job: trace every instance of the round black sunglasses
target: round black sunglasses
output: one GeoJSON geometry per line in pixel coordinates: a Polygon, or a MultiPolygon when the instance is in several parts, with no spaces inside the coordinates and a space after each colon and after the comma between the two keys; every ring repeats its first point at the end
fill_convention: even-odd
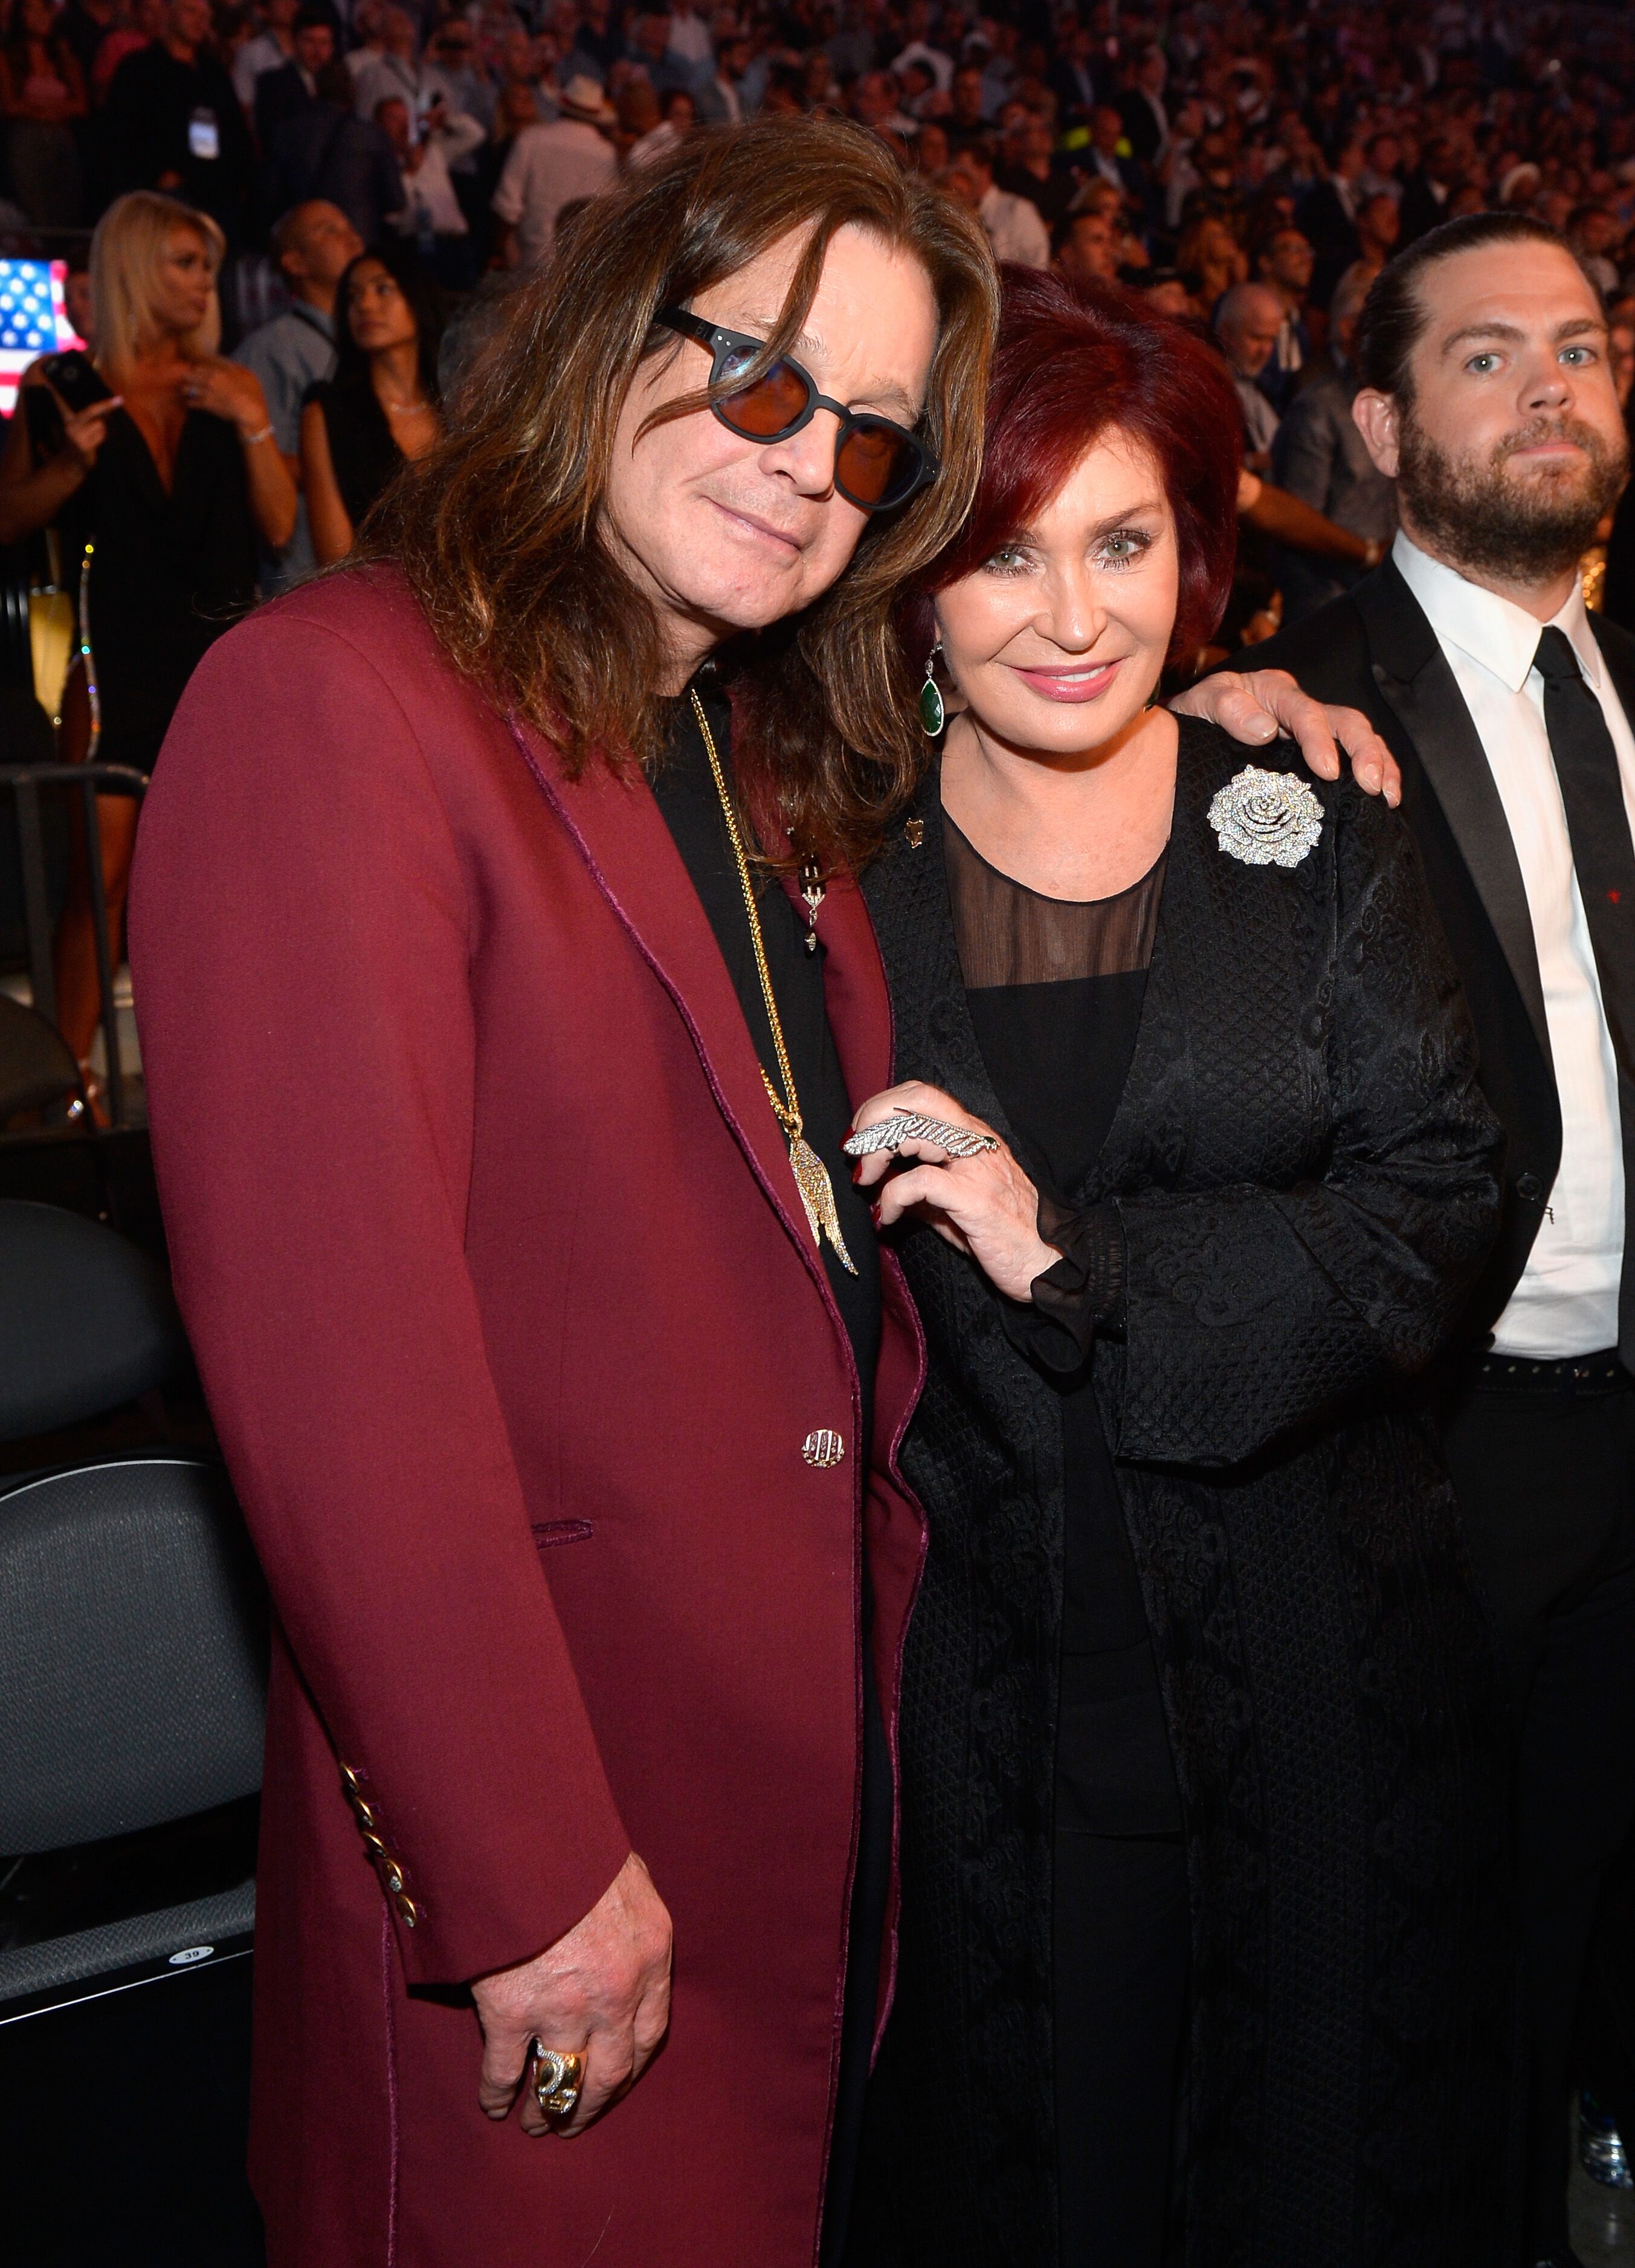
{"type": "MultiPolygon", "coordinates": [[[[766,441],[784,440],[802,430],[821,409],[834,413],[841,421],[836,442],[835,486],[848,502],[868,513],[897,509],[938,475],[938,460],[913,433],[879,415],[858,413],[821,394],[809,373],[789,356],[777,357],[759,377],[710,404],[718,420],[740,438],[766,441]]],[[[711,387],[731,380],[764,354],[767,342],[713,325],[681,308],[670,306],[659,310],[658,322],[712,352],[711,387]]]]}

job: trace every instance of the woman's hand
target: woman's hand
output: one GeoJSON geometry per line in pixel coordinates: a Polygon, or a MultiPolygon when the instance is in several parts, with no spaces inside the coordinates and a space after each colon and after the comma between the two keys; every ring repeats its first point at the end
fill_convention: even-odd
{"type": "Polygon", "coordinates": [[[1393,808],[1401,803],[1401,773],[1388,748],[1361,712],[1345,706],[1326,706],[1303,692],[1286,671],[1266,669],[1244,673],[1216,672],[1167,703],[1174,712],[1204,718],[1245,743],[1266,745],[1281,731],[1296,739],[1307,768],[1319,777],[1337,780],[1341,775],[1341,749],[1349,755],[1356,784],[1368,794],[1381,793],[1393,808]]]}
{"type": "Polygon", "coordinates": [[[953,1160],[937,1142],[908,1140],[897,1152],[874,1152],[860,1159],[853,1177],[861,1187],[883,1183],[874,1217],[882,1230],[910,1213],[923,1219],[952,1247],[974,1259],[1001,1293],[1022,1303],[1030,1301],[1032,1281],[1063,1256],[1038,1234],[1038,1192],[998,1136],[946,1094],[926,1084],[910,1081],[890,1088],[865,1101],[854,1116],[853,1128],[859,1131],[902,1111],[937,1118],[992,1136],[1000,1146],[968,1158],[953,1160]],[[902,1171],[899,1161],[905,1157],[924,1161],[902,1171]]]}
{"type": "Polygon", "coordinates": [[[190,364],[180,389],[188,404],[235,424],[242,439],[248,441],[263,433],[270,423],[261,384],[254,372],[221,357],[210,357],[190,364]]]}
{"type": "Polygon", "coordinates": [[[113,411],[122,405],[123,396],[112,395],[75,414],[48,383],[42,380],[60,408],[65,450],[75,460],[81,473],[88,474],[94,465],[100,447],[106,438],[107,421],[113,411]]]}

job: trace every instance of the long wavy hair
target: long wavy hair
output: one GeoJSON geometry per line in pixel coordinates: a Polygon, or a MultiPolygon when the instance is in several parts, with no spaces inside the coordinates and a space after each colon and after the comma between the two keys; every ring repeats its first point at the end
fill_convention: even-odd
{"type": "MultiPolygon", "coordinates": [[[[90,250],[90,270],[96,315],[96,360],[99,370],[110,378],[129,370],[140,353],[157,345],[161,329],[153,313],[159,268],[176,231],[186,228],[203,242],[214,282],[225,252],[222,231],[210,217],[171,196],[141,189],[122,196],[106,210],[92,235],[90,250]]],[[[216,352],[220,335],[220,306],[213,288],[204,321],[180,342],[188,353],[203,357],[216,352]]]]}
{"type": "MultiPolygon", "coordinates": [[[[853,864],[872,850],[879,822],[911,784],[922,758],[913,694],[891,624],[896,592],[948,542],[967,515],[979,472],[986,367],[998,312],[997,275],[983,234],[957,207],[902,169],[878,137],[844,122],[782,117],[699,135],[586,210],[566,251],[521,286],[495,350],[453,401],[448,438],[404,474],[368,531],[359,556],[398,563],[451,659],[499,705],[530,719],[553,740],[571,774],[595,761],[657,762],[667,734],[663,637],[656,610],[604,540],[603,504],[617,419],[639,364],[679,344],[653,320],[660,306],[689,301],[796,232],[807,239],[764,361],[789,349],[811,304],[830,239],[849,224],[918,259],[933,287],[940,324],[921,429],[942,470],[902,511],[872,519],[836,584],[798,615],[734,643],[719,659],[746,729],[735,737],[735,768],[771,851],[786,830],[799,851],[853,864]]],[[[658,413],[666,418],[703,409],[726,387],[689,394],[658,413]]]]}

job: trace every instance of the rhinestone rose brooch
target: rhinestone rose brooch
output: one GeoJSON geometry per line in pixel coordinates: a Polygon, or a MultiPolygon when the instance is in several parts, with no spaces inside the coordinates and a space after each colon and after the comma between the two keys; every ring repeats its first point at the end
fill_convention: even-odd
{"type": "Polygon", "coordinates": [[[1207,814],[1222,852],[1248,864],[1293,867],[1303,860],[1320,839],[1323,816],[1322,804],[1309,785],[1294,776],[1248,766],[1215,795],[1207,814]]]}

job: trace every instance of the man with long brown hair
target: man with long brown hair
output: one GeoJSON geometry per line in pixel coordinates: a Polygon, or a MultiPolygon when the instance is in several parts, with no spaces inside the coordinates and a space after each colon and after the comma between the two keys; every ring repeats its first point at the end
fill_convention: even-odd
{"type": "Polygon", "coordinates": [[[889,623],[895,591],[960,525],[977,468],[995,276],[974,225],[853,128],[783,120],[692,143],[576,225],[572,254],[522,287],[506,339],[446,443],[404,478],[356,571],[287,597],[228,637],[188,693],[144,816],[134,935],[152,1123],[179,1292],[276,1610],[260,1884],[254,2169],[275,2268],[590,2260],[601,2268],[802,2267],[839,2257],[861,2088],[889,1996],[896,1671],[925,1537],[894,1456],[919,1385],[918,1332],[895,1262],[879,1252],[841,1150],[852,1104],[889,1077],[890,1009],[851,869],[923,762],[924,742],[889,623]]]}

